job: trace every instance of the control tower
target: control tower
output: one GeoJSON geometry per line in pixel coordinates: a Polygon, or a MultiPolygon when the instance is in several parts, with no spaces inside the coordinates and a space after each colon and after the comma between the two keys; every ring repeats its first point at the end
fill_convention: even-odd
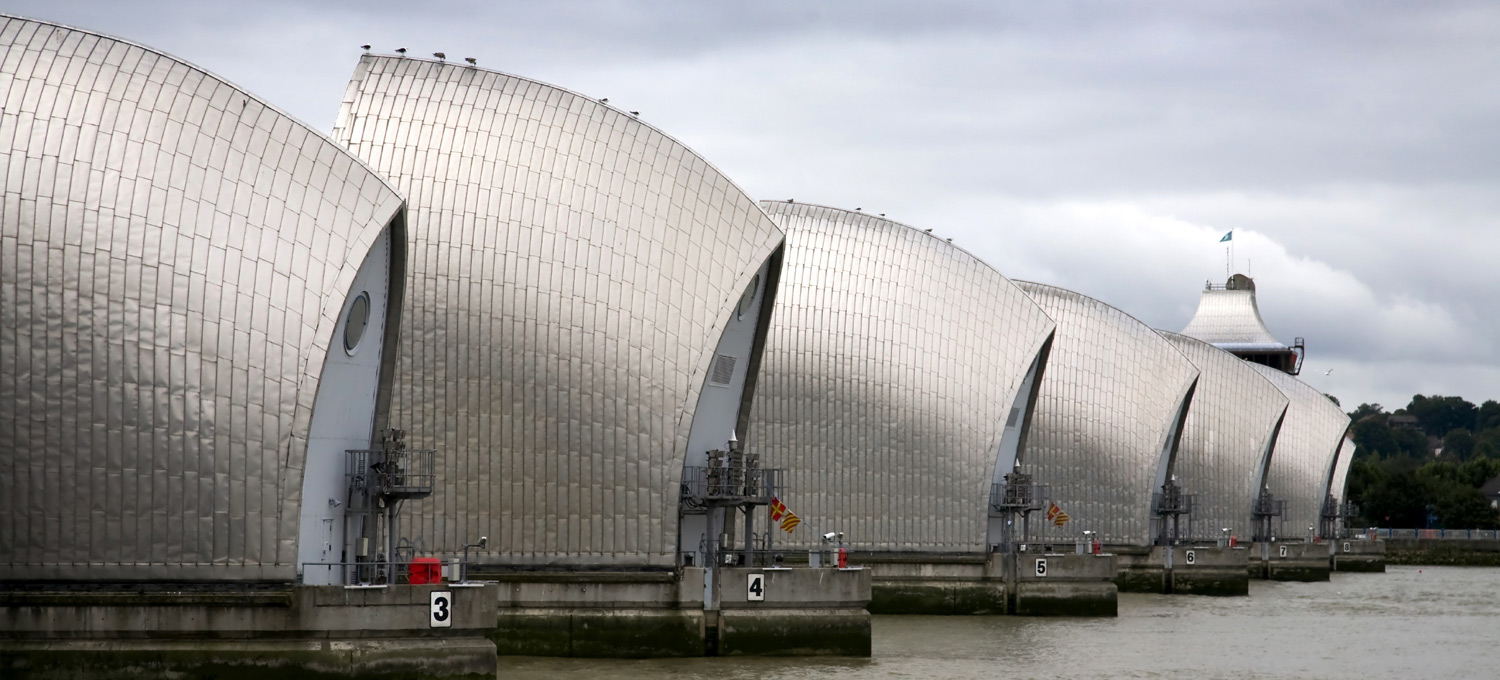
{"type": "Polygon", "coordinates": [[[1183,330],[1182,334],[1206,342],[1248,361],[1268,366],[1292,375],[1298,375],[1305,355],[1304,338],[1297,337],[1290,347],[1271,335],[1260,315],[1256,300],[1256,289],[1253,279],[1243,274],[1233,274],[1223,286],[1206,282],[1196,314],[1183,330]]]}

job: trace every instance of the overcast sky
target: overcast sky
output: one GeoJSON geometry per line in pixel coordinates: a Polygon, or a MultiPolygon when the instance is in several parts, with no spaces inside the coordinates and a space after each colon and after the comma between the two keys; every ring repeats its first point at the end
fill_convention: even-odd
{"type": "Polygon", "coordinates": [[[4,11],[74,25],[137,41],[210,69],[327,133],[362,44],[425,56],[435,51],[612,101],[691,146],[757,198],[787,198],[876,212],[954,239],[1008,276],[1056,284],[1102,299],[1161,329],[1180,330],[1191,316],[1205,281],[1226,278],[1221,236],[1233,228],[1237,269],[1254,275],[1265,322],[1284,343],[1305,336],[1309,349],[1303,379],[1352,407],[1364,401],[1403,407],[1414,392],[1500,400],[1500,5],[1488,3],[1288,2],[724,2],[271,2],[12,0],[4,11]]]}

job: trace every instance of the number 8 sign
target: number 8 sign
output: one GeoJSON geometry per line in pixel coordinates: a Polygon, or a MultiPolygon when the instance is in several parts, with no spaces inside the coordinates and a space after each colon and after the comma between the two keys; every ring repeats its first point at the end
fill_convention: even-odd
{"type": "Polygon", "coordinates": [[[447,628],[452,626],[452,598],[451,591],[432,591],[430,595],[430,628],[447,628]]]}

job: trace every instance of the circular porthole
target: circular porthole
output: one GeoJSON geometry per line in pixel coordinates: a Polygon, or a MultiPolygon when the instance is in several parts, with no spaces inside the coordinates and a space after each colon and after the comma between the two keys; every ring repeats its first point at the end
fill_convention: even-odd
{"type": "Polygon", "coordinates": [[[346,352],[352,354],[362,339],[368,324],[370,312],[370,300],[367,292],[361,292],[355,298],[348,311],[345,325],[344,342],[346,352]]]}
{"type": "Polygon", "coordinates": [[[759,286],[760,278],[758,273],[753,279],[738,302],[736,311],[737,319],[742,319],[744,315],[748,312],[754,299],[759,286]]]}

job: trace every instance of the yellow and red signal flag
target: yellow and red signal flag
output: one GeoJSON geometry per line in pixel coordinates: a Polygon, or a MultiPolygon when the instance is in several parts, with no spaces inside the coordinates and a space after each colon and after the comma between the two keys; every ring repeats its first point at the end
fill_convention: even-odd
{"type": "Polygon", "coordinates": [[[787,533],[791,533],[801,522],[800,518],[790,511],[783,502],[777,498],[773,498],[769,504],[770,514],[770,518],[772,522],[780,522],[780,528],[787,533]]]}
{"type": "Polygon", "coordinates": [[[1058,527],[1063,527],[1070,519],[1068,515],[1054,502],[1049,501],[1049,507],[1046,514],[1046,518],[1058,527]]]}

